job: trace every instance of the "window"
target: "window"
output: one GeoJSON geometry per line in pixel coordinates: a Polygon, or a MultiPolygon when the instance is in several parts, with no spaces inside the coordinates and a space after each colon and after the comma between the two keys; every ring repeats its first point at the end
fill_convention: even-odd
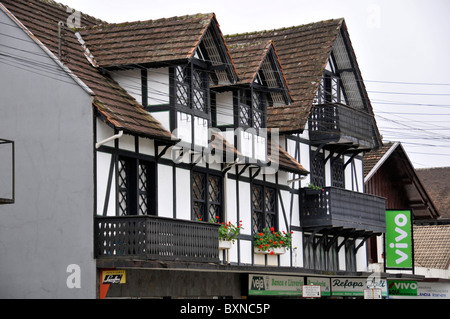
{"type": "Polygon", "coordinates": [[[155,206],[154,169],[154,164],[133,158],[125,157],[119,157],[118,164],[118,185],[117,189],[118,193],[118,199],[117,204],[119,216],[132,215],[155,215],[155,206]]]}
{"type": "Polygon", "coordinates": [[[188,66],[177,66],[175,69],[175,103],[178,105],[187,106],[188,108],[189,104],[190,96],[188,66]]]}
{"type": "Polygon", "coordinates": [[[14,141],[2,139],[0,139],[0,205],[5,204],[13,204],[15,201],[15,146],[14,141]]]}
{"type": "Polygon", "coordinates": [[[345,186],[345,181],[344,166],[344,162],[342,158],[338,158],[333,160],[333,163],[331,168],[332,170],[332,186],[342,188],[346,187],[345,186]]]}
{"type": "Polygon", "coordinates": [[[267,102],[267,94],[262,93],[255,90],[245,90],[243,89],[239,91],[238,126],[245,128],[252,127],[257,129],[266,127],[266,121],[265,110],[267,102]]]}
{"type": "Polygon", "coordinates": [[[323,187],[325,186],[325,171],[324,154],[322,153],[317,153],[314,157],[314,153],[315,152],[311,151],[311,183],[316,186],[323,187]]]}
{"type": "Polygon", "coordinates": [[[174,71],[175,89],[175,105],[182,106],[203,112],[207,114],[209,110],[208,91],[209,85],[207,73],[190,65],[182,65],[180,66],[176,66],[174,71]]]}
{"type": "Polygon", "coordinates": [[[272,227],[277,228],[277,222],[276,224],[277,216],[277,210],[276,189],[265,186],[259,185],[252,185],[251,191],[252,209],[253,233],[261,232],[265,228],[270,228],[272,227]]]}
{"type": "Polygon", "coordinates": [[[326,69],[323,74],[319,87],[318,91],[315,98],[315,104],[337,103],[348,104],[347,103],[341,79],[336,70],[336,69],[333,57],[330,57],[326,69]]]}
{"type": "Polygon", "coordinates": [[[219,216],[219,220],[221,220],[222,212],[222,180],[221,176],[200,172],[194,171],[192,175],[192,219],[197,220],[208,221],[219,216]]]}
{"type": "Polygon", "coordinates": [[[185,142],[206,147],[208,144],[208,130],[210,123],[209,80],[208,73],[190,64],[177,66],[173,68],[174,86],[174,97],[175,119],[177,131],[177,136],[185,142]]]}

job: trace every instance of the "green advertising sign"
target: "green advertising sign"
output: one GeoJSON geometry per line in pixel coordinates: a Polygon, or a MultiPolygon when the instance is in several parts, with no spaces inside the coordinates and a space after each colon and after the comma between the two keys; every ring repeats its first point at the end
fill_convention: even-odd
{"type": "Polygon", "coordinates": [[[282,295],[289,296],[302,296],[302,287],[305,283],[303,277],[280,276],[264,275],[255,275],[251,274],[249,277],[249,295],[261,295],[278,296],[282,295]]]}
{"type": "Polygon", "coordinates": [[[389,281],[388,289],[389,293],[389,295],[396,296],[417,296],[418,294],[418,285],[416,281],[389,281]]]}
{"type": "Polygon", "coordinates": [[[412,232],[411,211],[405,210],[390,210],[386,212],[386,268],[393,268],[412,269],[412,263],[413,259],[412,252],[412,232]]]}

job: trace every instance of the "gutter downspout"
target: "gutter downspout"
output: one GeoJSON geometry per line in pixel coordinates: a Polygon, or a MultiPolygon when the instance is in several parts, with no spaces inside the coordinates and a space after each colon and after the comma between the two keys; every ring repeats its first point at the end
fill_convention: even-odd
{"type": "Polygon", "coordinates": [[[118,134],[112,136],[100,142],[96,143],[96,149],[97,149],[102,145],[108,142],[119,138],[122,137],[123,133],[122,129],[118,134]]]}

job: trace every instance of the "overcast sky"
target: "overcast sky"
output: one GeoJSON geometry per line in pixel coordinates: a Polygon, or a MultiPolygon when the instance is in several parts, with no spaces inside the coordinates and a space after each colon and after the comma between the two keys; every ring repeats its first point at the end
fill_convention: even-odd
{"type": "Polygon", "coordinates": [[[450,1],[446,0],[308,0],[261,0],[257,1],[165,0],[150,1],[136,0],[56,0],[77,10],[109,22],[120,22],[155,19],[189,14],[215,12],[223,34],[231,34],[287,27],[334,18],[344,17],[357,58],[376,116],[377,123],[385,141],[401,141],[416,168],[450,166],[450,17],[450,1]]]}

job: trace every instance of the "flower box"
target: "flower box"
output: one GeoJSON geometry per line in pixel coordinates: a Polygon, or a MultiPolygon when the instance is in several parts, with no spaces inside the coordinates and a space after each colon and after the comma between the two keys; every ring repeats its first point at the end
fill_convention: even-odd
{"type": "Polygon", "coordinates": [[[267,250],[255,249],[254,253],[257,254],[263,254],[276,255],[280,255],[286,253],[286,248],[284,247],[281,247],[277,248],[270,248],[267,250]]]}
{"type": "Polygon", "coordinates": [[[231,240],[219,240],[219,249],[230,249],[232,247],[233,243],[231,240]]]}

